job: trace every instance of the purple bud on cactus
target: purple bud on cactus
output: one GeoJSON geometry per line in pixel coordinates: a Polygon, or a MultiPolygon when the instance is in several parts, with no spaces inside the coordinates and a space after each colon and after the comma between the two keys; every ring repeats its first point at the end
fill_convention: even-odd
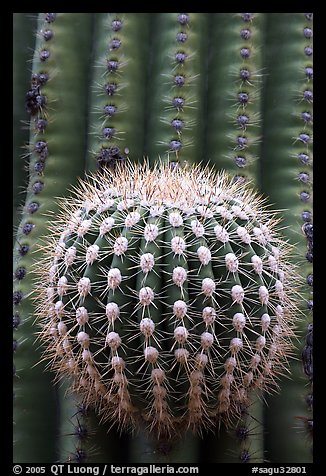
{"type": "Polygon", "coordinates": [[[304,100],[309,101],[307,102],[312,102],[313,100],[313,91],[309,90],[305,90],[303,93],[303,96],[304,100]]]}
{"type": "Polygon", "coordinates": [[[42,174],[45,168],[45,163],[43,162],[36,162],[34,165],[34,171],[39,174],[42,174]]]}
{"type": "Polygon", "coordinates": [[[22,291],[14,291],[13,294],[13,304],[16,305],[20,304],[20,302],[21,302],[23,298],[23,294],[22,291]]]}
{"type": "Polygon", "coordinates": [[[38,108],[40,108],[44,106],[47,102],[47,97],[43,95],[37,95],[35,99],[36,104],[38,108]]]}
{"type": "Polygon", "coordinates": [[[35,194],[39,194],[44,188],[44,183],[39,181],[36,182],[32,185],[32,189],[35,194]]]}
{"type": "Polygon", "coordinates": [[[39,133],[40,132],[44,132],[47,126],[47,120],[43,119],[36,119],[35,124],[35,126],[39,133]]]}
{"type": "Polygon", "coordinates": [[[233,178],[233,182],[241,184],[244,184],[247,180],[247,178],[245,176],[241,175],[235,175],[233,178]]]}
{"type": "Polygon", "coordinates": [[[105,92],[110,96],[113,96],[116,91],[118,87],[116,83],[107,83],[104,88],[105,88],[105,92]]]}
{"type": "Polygon", "coordinates": [[[176,41],[180,43],[182,43],[186,42],[186,41],[188,37],[187,33],[183,32],[178,32],[176,36],[176,41]]]}
{"type": "Polygon", "coordinates": [[[43,62],[47,60],[50,56],[50,51],[48,50],[43,50],[41,51],[40,52],[39,57],[41,62],[43,62]]]}
{"type": "Polygon", "coordinates": [[[182,144],[180,140],[171,140],[169,144],[171,150],[175,152],[179,152],[181,150],[182,146],[182,144]]]}
{"type": "Polygon", "coordinates": [[[107,127],[103,129],[103,136],[107,139],[111,139],[113,136],[115,132],[115,129],[110,127],[107,127]]]}
{"type": "Polygon", "coordinates": [[[180,97],[174,97],[172,101],[172,105],[177,109],[179,110],[183,108],[185,104],[185,102],[184,98],[180,97]]]}
{"type": "Polygon", "coordinates": [[[253,18],[253,14],[251,13],[242,13],[240,14],[242,19],[242,20],[246,22],[250,22],[253,18]]]}
{"type": "Polygon", "coordinates": [[[309,134],[305,133],[300,133],[298,137],[299,140],[305,144],[308,144],[310,142],[311,138],[309,134]]]}
{"type": "Polygon", "coordinates": [[[242,39],[247,40],[251,38],[251,31],[248,29],[243,29],[240,31],[240,35],[242,39]]]}
{"type": "Polygon", "coordinates": [[[297,156],[298,160],[302,162],[305,166],[306,165],[309,163],[310,158],[308,154],[304,153],[299,153],[297,156]]]}
{"type": "Polygon", "coordinates": [[[309,263],[313,263],[313,253],[310,251],[309,250],[306,254],[306,258],[309,263]]]}
{"type": "Polygon", "coordinates": [[[301,216],[302,220],[306,222],[310,222],[312,219],[312,215],[310,211],[303,211],[301,214],[301,216]]]}
{"type": "Polygon", "coordinates": [[[238,98],[239,102],[241,105],[245,105],[248,104],[249,98],[249,94],[245,92],[242,92],[238,93],[238,98]]]}
{"type": "Polygon", "coordinates": [[[37,141],[34,146],[35,150],[37,153],[41,153],[47,146],[47,142],[43,141],[37,141]]]}
{"type": "Polygon", "coordinates": [[[305,223],[307,224],[303,225],[303,229],[306,236],[309,240],[313,239],[313,224],[309,223],[305,223]]]}
{"type": "Polygon", "coordinates": [[[16,269],[15,274],[16,279],[21,280],[25,277],[26,273],[26,269],[24,267],[20,267],[16,269]]]}
{"type": "Polygon", "coordinates": [[[107,61],[107,69],[109,73],[113,73],[117,71],[119,67],[119,62],[116,60],[112,59],[107,61]]]}
{"type": "Polygon", "coordinates": [[[237,143],[240,149],[241,149],[245,148],[248,144],[248,138],[245,136],[238,136],[236,140],[237,143]]]}
{"type": "Polygon", "coordinates": [[[185,83],[185,76],[181,75],[176,75],[174,78],[174,83],[178,86],[180,87],[184,85],[185,83]]]}
{"type": "Polygon", "coordinates": [[[234,158],[235,164],[240,168],[242,168],[246,166],[247,162],[246,158],[241,156],[238,156],[234,158]]]}
{"type": "Polygon", "coordinates": [[[241,463],[248,463],[250,461],[251,457],[250,453],[247,449],[243,449],[240,454],[239,457],[241,463]]]}
{"type": "Polygon", "coordinates": [[[305,74],[308,79],[312,79],[313,77],[313,68],[310,66],[309,66],[305,68],[305,74]]]}
{"type": "Polygon", "coordinates": [[[117,111],[117,107],[113,105],[107,105],[103,107],[105,115],[109,116],[107,117],[112,117],[116,112],[117,111]]]}
{"type": "Polygon", "coordinates": [[[183,52],[177,52],[175,55],[175,59],[177,63],[182,64],[184,63],[187,57],[187,54],[183,52]]]}
{"type": "Polygon", "coordinates": [[[239,76],[242,81],[249,81],[251,74],[249,70],[245,68],[241,68],[243,69],[240,69],[240,73],[239,76]]]}
{"type": "Polygon", "coordinates": [[[246,115],[240,115],[237,117],[237,121],[238,125],[242,128],[244,128],[248,125],[249,121],[249,117],[246,115]]]}
{"type": "Polygon", "coordinates": [[[301,192],[300,193],[300,197],[301,201],[305,202],[304,203],[308,202],[310,198],[310,194],[308,192],[304,191],[303,191],[301,192]]]}
{"type": "Polygon", "coordinates": [[[34,214],[39,208],[39,204],[36,202],[30,202],[32,203],[28,204],[27,208],[27,212],[31,214],[34,214]]]}
{"type": "Polygon", "coordinates": [[[122,43],[121,44],[121,40],[117,38],[113,38],[110,42],[109,46],[110,50],[115,50],[120,48],[122,43]]]}
{"type": "Polygon", "coordinates": [[[38,78],[40,86],[41,85],[45,85],[49,78],[49,75],[46,73],[39,73],[38,78]]]}
{"type": "Polygon", "coordinates": [[[178,24],[184,25],[188,24],[189,20],[189,15],[185,13],[181,14],[179,14],[177,18],[177,21],[180,23],[178,24]]]}
{"type": "Polygon", "coordinates": [[[313,34],[313,30],[311,28],[307,27],[305,27],[303,31],[304,37],[308,39],[312,38],[313,34]]]}
{"type": "Polygon", "coordinates": [[[22,232],[26,235],[27,235],[32,231],[35,226],[35,225],[30,223],[26,223],[26,225],[25,223],[22,229],[22,232]]]}
{"type": "Polygon", "coordinates": [[[304,51],[305,55],[309,57],[313,55],[313,48],[309,46],[308,46],[304,48],[304,51]]]}
{"type": "Polygon", "coordinates": [[[120,30],[121,30],[121,29],[123,25],[121,20],[120,19],[116,19],[112,21],[111,26],[112,30],[116,32],[120,30]]]}
{"type": "Polygon", "coordinates": [[[239,440],[243,441],[247,439],[250,433],[250,429],[248,427],[244,426],[240,426],[235,430],[236,432],[236,436],[239,440]]]}
{"type": "Polygon", "coordinates": [[[306,111],[304,112],[302,112],[301,115],[302,120],[307,124],[311,122],[312,120],[312,116],[310,112],[306,111]]]}
{"type": "Polygon", "coordinates": [[[21,321],[20,317],[18,313],[15,313],[13,316],[13,330],[17,330],[18,326],[20,325],[21,321]]]}
{"type": "Polygon", "coordinates": [[[250,49],[246,47],[245,48],[241,48],[240,53],[241,57],[244,59],[248,59],[250,56],[250,49]]]}
{"type": "Polygon", "coordinates": [[[46,13],[45,16],[45,20],[47,23],[51,23],[55,21],[56,19],[57,13],[46,13]]]}
{"type": "Polygon", "coordinates": [[[305,172],[301,172],[298,175],[298,179],[302,182],[304,183],[308,183],[310,179],[310,178],[309,174],[305,172]]]}
{"type": "Polygon", "coordinates": [[[42,31],[42,35],[44,40],[47,41],[51,40],[53,38],[54,34],[53,30],[49,29],[42,31]]]}
{"type": "Polygon", "coordinates": [[[21,256],[25,256],[28,252],[29,250],[29,246],[27,245],[21,245],[18,251],[21,256]]]}
{"type": "Polygon", "coordinates": [[[306,278],[306,281],[309,286],[313,286],[313,274],[308,274],[306,278]]]}
{"type": "Polygon", "coordinates": [[[184,126],[184,121],[183,121],[179,119],[173,119],[171,122],[172,127],[177,131],[181,131],[184,126]]]}

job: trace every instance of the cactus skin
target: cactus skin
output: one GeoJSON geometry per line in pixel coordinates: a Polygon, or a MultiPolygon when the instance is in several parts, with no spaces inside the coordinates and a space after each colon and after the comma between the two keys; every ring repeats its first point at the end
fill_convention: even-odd
{"type": "Polygon", "coordinates": [[[260,115],[261,105],[262,62],[261,39],[264,23],[264,14],[251,14],[250,22],[243,20],[243,14],[215,13],[210,20],[211,35],[210,48],[211,60],[208,71],[207,114],[207,133],[205,156],[215,161],[216,151],[219,151],[218,163],[220,168],[227,170],[235,176],[246,180],[253,179],[259,184],[259,176],[257,160],[261,138],[262,121],[260,115]]]}
{"type": "MultiPolygon", "coordinates": [[[[266,79],[264,109],[264,132],[268,130],[262,153],[262,185],[272,202],[284,211],[284,226],[288,227],[287,234],[291,243],[296,245],[297,257],[304,280],[311,273],[312,251],[309,257],[309,235],[312,242],[312,121],[303,120],[303,112],[312,116],[312,99],[304,99],[304,91],[312,91],[312,79],[306,72],[306,68],[312,66],[312,57],[305,55],[305,48],[311,45],[311,38],[305,38],[304,28],[312,25],[303,13],[289,14],[272,14],[267,18],[266,39],[271,46],[265,53],[267,67],[270,73],[266,79]],[[306,141],[305,137],[299,139],[303,133],[311,138],[306,141]],[[308,177],[306,184],[303,177],[308,177]]],[[[299,432],[290,437],[291,428],[298,426],[295,419],[299,415],[306,415],[306,406],[303,391],[300,399],[296,398],[299,392],[297,381],[303,381],[302,362],[291,362],[291,371],[295,378],[281,383],[290,397],[281,405],[278,396],[274,399],[269,399],[269,410],[266,414],[267,423],[272,429],[267,437],[268,457],[274,459],[276,452],[280,462],[287,462],[299,457],[300,462],[308,445],[299,432]],[[288,433],[283,431],[282,450],[275,448],[275,434],[279,432],[279,424],[277,420],[272,421],[271,416],[276,410],[280,414],[281,421],[287,421],[288,433]]],[[[307,305],[311,299],[311,287],[307,283],[304,289],[301,310],[307,316],[300,326],[300,333],[302,344],[299,350],[299,356],[303,349],[309,310],[307,305]]]]}
{"type": "MultiPolygon", "coordinates": [[[[132,112],[145,112],[144,120],[144,135],[141,127],[136,126],[140,137],[145,137],[144,146],[140,156],[138,151],[132,159],[142,161],[142,155],[148,155],[153,164],[156,159],[158,152],[166,156],[166,148],[161,146],[163,141],[166,145],[171,129],[164,135],[163,130],[166,124],[168,115],[164,105],[167,97],[173,91],[171,82],[166,88],[164,94],[158,93],[164,81],[160,74],[165,72],[171,80],[173,64],[171,57],[177,46],[176,39],[171,35],[166,36],[169,40],[169,58],[167,58],[161,39],[165,37],[169,28],[187,32],[188,36],[185,48],[191,48],[192,61],[182,67],[196,66],[199,76],[187,86],[187,90],[194,100],[194,109],[187,111],[196,119],[190,121],[194,126],[191,131],[187,132],[193,147],[185,147],[179,155],[181,160],[185,159],[189,162],[197,162],[201,160],[213,162],[218,167],[223,166],[233,174],[249,176],[258,184],[263,183],[262,190],[268,190],[268,181],[264,179],[270,173],[262,169],[259,176],[256,168],[258,161],[249,162],[244,169],[237,171],[230,159],[231,154],[233,158],[232,141],[235,136],[235,124],[228,121],[235,113],[234,105],[235,101],[234,97],[235,91],[233,81],[236,77],[230,67],[229,77],[222,77],[226,91],[220,96],[225,99],[230,97],[230,101],[224,101],[223,106],[218,107],[221,113],[219,121],[212,115],[210,121],[206,119],[205,111],[216,112],[216,107],[206,94],[206,85],[207,76],[211,78],[209,90],[210,94],[219,89],[220,83],[215,81],[216,73],[217,56],[220,51],[215,42],[215,55],[212,55],[211,40],[216,25],[220,22],[222,15],[226,15],[223,20],[232,22],[231,17],[234,21],[234,44],[231,48],[234,54],[227,57],[221,53],[219,61],[222,68],[225,62],[236,64],[239,59],[238,53],[239,49],[252,41],[258,54],[253,59],[259,63],[252,65],[256,73],[252,91],[254,91],[251,98],[256,100],[250,107],[254,106],[255,117],[258,117],[261,94],[265,96],[265,82],[258,81],[260,71],[256,70],[266,66],[265,51],[269,51],[270,45],[265,40],[263,29],[270,14],[215,14],[214,21],[206,14],[181,14],[180,19],[183,15],[191,19],[178,27],[177,14],[142,14],[144,17],[143,28],[135,28],[133,34],[129,33],[133,29],[124,28],[120,31],[115,31],[114,36],[122,35],[127,40],[122,43],[123,48],[129,43],[134,43],[134,49],[121,49],[122,56],[126,61],[119,77],[125,87],[121,92],[122,96],[119,100],[127,106],[123,112],[125,119],[123,130],[119,134],[119,145],[125,142],[120,140],[125,136],[127,128],[132,131],[134,122],[128,120],[128,101],[124,97],[132,97],[136,99],[137,94],[132,96],[130,92],[136,83],[142,86],[138,96],[140,108],[133,107],[132,112]],[[224,128],[226,121],[230,127],[227,144],[222,137],[212,149],[212,154],[207,154],[207,131],[211,129],[211,137],[214,137],[214,132],[224,128]],[[142,81],[134,81],[133,72],[138,71],[138,78],[143,77],[145,70],[141,65],[145,64],[147,69],[146,84],[150,89],[144,88],[142,81]],[[250,38],[240,37],[240,29],[250,29],[253,33],[250,38]],[[170,15],[170,21],[158,33],[158,28],[165,22],[165,15],[170,15]],[[135,53],[132,58],[128,56],[132,50],[135,53]],[[141,48],[137,48],[137,42],[141,42],[141,48]],[[164,65],[163,69],[159,61],[160,57],[164,65]],[[202,15],[201,20],[197,24],[197,19],[202,15]],[[198,30],[196,24],[202,25],[198,30]],[[154,66],[157,59],[159,64],[154,66]],[[138,54],[141,50],[145,54],[138,54]],[[259,182],[262,176],[263,181],[259,182]],[[224,145],[221,147],[222,141],[224,145]],[[133,64],[134,57],[136,58],[133,64]]],[[[63,77],[65,81],[65,86],[70,95],[75,89],[74,84],[79,84],[81,79],[86,81],[84,91],[87,91],[87,76],[92,79],[90,99],[87,106],[89,110],[86,115],[82,112],[85,104],[84,100],[88,94],[82,92],[79,96],[80,102],[76,101],[74,109],[76,113],[75,117],[86,119],[81,129],[80,137],[87,138],[87,143],[86,147],[81,146],[82,154],[76,150],[76,157],[70,162],[75,164],[80,163],[81,169],[95,170],[99,164],[96,159],[98,150],[110,142],[105,142],[99,132],[102,127],[100,118],[96,114],[96,101],[101,101],[99,88],[103,94],[103,86],[107,71],[104,72],[105,63],[102,59],[107,57],[109,40],[105,45],[105,33],[101,34],[99,30],[94,28],[95,22],[93,26],[95,46],[93,66],[91,67],[95,74],[87,72],[86,63],[90,63],[88,54],[85,55],[86,59],[84,63],[83,73],[75,67],[75,74],[73,75],[68,62],[57,64],[54,77],[51,81],[51,87],[55,78],[63,77]],[[97,50],[97,38],[100,39],[97,50]],[[71,88],[67,86],[70,80],[71,88]],[[82,160],[87,157],[85,164],[82,160]],[[67,84],[66,77],[70,78],[67,84]]],[[[18,318],[26,323],[25,317],[33,313],[33,307],[30,300],[29,294],[32,287],[30,280],[33,274],[30,269],[31,259],[30,250],[35,248],[35,243],[44,232],[44,218],[34,204],[35,195],[33,191],[28,198],[24,213],[21,227],[18,233],[18,245],[15,252],[15,268],[14,321],[18,322],[18,318]],[[29,223],[31,217],[36,220],[37,228],[32,229],[29,236],[22,231],[29,223]],[[21,294],[23,286],[27,286],[28,292],[24,292],[21,300],[21,294]],[[24,272],[24,261],[28,257],[27,264],[24,272]],[[30,213],[32,209],[34,213],[30,213]]],[[[264,148],[264,143],[268,144],[269,136],[269,128],[264,127],[266,108],[254,129],[248,127],[248,132],[255,132],[249,148],[245,151],[251,155],[259,156],[259,148],[261,152],[261,158],[263,161],[267,151],[271,151],[274,146],[274,141],[272,147],[264,148]],[[262,148],[258,147],[261,127],[265,130],[262,138],[262,148]]],[[[207,454],[207,447],[211,446],[211,461],[223,461],[222,452],[229,453],[229,449],[225,449],[226,440],[221,430],[221,435],[217,437],[204,437],[205,454],[207,454]]],[[[60,185],[64,194],[68,183],[75,183],[75,175],[67,177],[61,168],[59,172],[60,179],[49,192],[49,199],[42,212],[55,205],[53,197],[61,194],[60,185]],[[67,182],[63,180],[65,175],[67,182]]],[[[104,30],[110,35],[110,27],[111,23],[108,18],[123,16],[124,25],[128,25],[129,20],[134,14],[91,14],[76,14],[80,15],[88,15],[91,22],[97,17],[99,24],[103,22],[104,30]]],[[[57,100],[61,93],[60,88],[57,88],[54,99],[47,113],[53,114],[63,108],[57,100]]],[[[48,24],[51,28],[63,21],[66,25],[59,28],[61,31],[67,27],[66,19],[73,14],[56,14],[55,21],[48,24]]],[[[267,421],[267,434],[271,435],[271,440],[277,440],[279,427],[277,425],[275,432],[267,421]]],[[[286,456],[288,462],[297,458],[297,454],[301,454],[304,462],[307,458],[304,449],[300,448],[295,454],[294,458],[286,456]]],[[[304,391],[299,382],[296,388],[294,399],[298,400],[304,391]]],[[[271,101],[279,101],[278,95],[272,89],[268,95],[271,101]]],[[[73,39],[77,38],[77,31],[72,20],[70,27],[73,39]]],[[[236,461],[246,462],[244,458],[240,459],[238,450],[232,449],[236,461]]],[[[31,126],[32,136],[31,145],[35,142],[35,130],[33,120],[31,126]]],[[[236,447],[238,440],[235,436],[231,436],[230,442],[232,447],[236,447]]],[[[59,141],[55,138],[54,142],[61,151],[65,141],[59,141]]],[[[274,66],[272,61],[267,68],[266,77],[268,78],[274,66]]],[[[278,196],[274,196],[274,202],[279,207],[284,207],[284,203],[280,204],[278,196]]],[[[47,15],[53,14],[40,14],[41,28],[47,15]]],[[[30,336],[34,329],[29,329],[27,333],[28,339],[25,345],[31,342],[30,336]]],[[[84,45],[91,46],[91,41],[86,41],[85,30],[82,35],[85,40],[84,45]]],[[[311,253],[312,239],[308,238],[307,244],[311,253]]],[[[153,449],[152,454],[154,461],[159,453],[153,449]]],[[[94,458],[105,460],[105,456],[97,454],[94,458]]],[[[24,329],[20,327],[22,334],[21,340],[24,341],[25,337],[24,329]]],[[[250,438],[259,439],[250,430],[250,438]]],[[[292,432],[292,421],[288,422],[289,431],[292,432]]],[[[265,439],[262,428],[257,432],[265,439]]],[[[300,381],[300,377],[296,372],[295,377],[296,382],[300,381]]],[[[273,459],[278,460],[277,451],[273,455],[273,459]]],[[[309,61],[309,69],[311,65],[311,56],[306,56],[309,61]]],[[[73,406],[70,415],[75,414],[76,410],[73,406]]],[[[48,59],[43,55],[45,62],[51,60],[51,55],[48,59]]],[[[28,432],[29,423],[25,422],[26,431],[28,432]]],[[[108,445],[105,452],[111,455],[108,445]]],[[[91,451],[88,455],[88,460],[92,460],[91,451]]],[[[33,184],[33,174],[31,174],[31,183],[30,188],[33,184]]],[[[262,420],[258,410],[258,422],[262,420]]],[[[53,40],[59,41],[58,36],[54,36],[53,40]]],[[[305,36],[307,44],[312,42],[305,36]]],[[[137,138],[136,142],[140,144],[142,140],[137,138]]],[[[196,77],[197,72],[193,70],[192,74],[196,77]]],[[[48,122],[51,126],[57,121],[48,122]]],[[[19,347],[16,352],[17,358],[19,354],[19,347]]],[[[251,461],[256,460],[254,453],[251,461]]],[[[82,57],[85,51],[81,47],[82,57]]],[[[47,182],[51,184],[51,175],[47,182]]],[[[42,199],[42,190],[38,198],[42,199]]],[[[298,224],[291,224],[292,229],[298,224]]],[[[303,233],[308,237],[309,231],[303,233]]],[[[311,74],[308,78],[311,84],[311,74]]],[[[276,82],[282,82],[278,77],[276,82]]],[[[134,18],[131,23],[138,21],[134,18]]],[[[62,136],[61,131],[57,137],[62,136]]],[[[293,41],[298,41],[297,36],[293,41]]],[[[280,167],[279,161],[276,168],[280,167]]],[[[251,61],[251,57],[245,61],[251,61]]],[[[44,170],[46,174],[50,170],[44,170]]],[[[251,412],[251,406],[247,411],[251,412]]],[[[300,26],[300,36],[302,31],[300,26]]],[[[36,260],[38,255],[34,255],[36,260]]],[[[24,383],[20,379],[20,384],[24,383]]],[[[248,417],[249,422],[252,417],[248,417]]],[[[271,446],[269,441],[267,446],[271,446]]],[[[67,109],[64,114],[67,115],[67,109]]],[[[51,129],[48,129],[50,135],[51,129]]],[[[293,232],[290,237],[293,238],[293,232]]],[[[302,274],[306,276],[307,272],[302,274]]],[[[270,159],[272,163],[274,159],[270,159]]],[[[43,174],[43,170],[39,171],[43,174]]],[[[61,433],[60,429],[57,433],[61,433]]],[[[290,441],[292,437],[287,440],[290,441]]]]}
{"type": "Polygon", "coordinates": [[[44,213],[55,212],[54,196],[58,193],[62,195],[76,175],[82,174],[84,165],[82,158],[84,153],[84,143],[80,141],[79,135],[84,128],[82,112],[85,111],[86,75],[82,73],[82,79],[77,77],[77,71],[85,71],[87,60],[84,56],[91,33],[89,15],[76,13],[74,16],[59,14],[51,24],[45,20],[45,15],[40,15],[36,48],[33,60],[33,75],[30,88],[26,96],[25,105],[31,116],[29,155],[29,183],[21,222],[18,228],[14,250],[14,284],[13,299],[15,319],[20,319],[21,323],[15,332],[15,339],[20,343],[14,357],[17,375],[14,381],[15,392],[14,423],[15,458],[17,462],[33,462],[42,458],[42,462],[56,461],[56,437],[58,430],[56,423],[55,393],[51,384],[51,375],[45,375],[41,360],[41,351],[35,345],[34,309],[31,297],[33,286],[33,274],[32,266],[37,257],[36,248],[39,237],[46,233],[46,221],[44,213]],[[77,46],[72,58],[67,57],[66,51],[66,43],[77,46]],[[46,42],[40,32],[50,29],[54,32],[53,38],[46,42]],[[35,406],[35,387],[40,397],[44,405],[35,406]],[[48,59],[40,61],[41,51],[47,51],[51,54],[48,59]],[[41,129],[37,126],[39,120],[47,120],[47,127],[41,129]],[[32,431],[37,437],[34,442],[26,436],[32,431]],[[75,65],[76,73],[66,67],[71,64],[75,65]],[[75,130],[78,136],[70,134],[70,130],[75,130]],[[60,74],[60,64],[63,68],[64,74],[60,74]],[[80,103],[84,106],[78,115],[80,103]],[[29,383],[24,391],[25,381],[29,383]],[[67,85],[71,85],[68,95],[67,85]],[[43,445],[47,446],[40,451],[43,445]]]}
{"type": "Polygon", "coordinates": [[[117,167],[117,175],[94,178],[93,184],[82,184],[76,199],[67,210],[66,200],[61,220],[52,222],[53,242],[50,253],[44,249],[45,259],[35,300],[42,325],[40,336],[46,346],[44,357],[49,358],[56,373],[72,377],[72,388],[80,394],[85,405],[93,405],[105,420],[117,421],[123,429],[147,426],[158,437],[166,437],[188,429],[199,433],[222,420],[229,424],[238,414],[242,404],[249,404],[251,389],[270,391],[278,375],[282,374],[291,348],[290,341],[296,309],[296,296],[292,290],[298,281],[286,258],[288,252],[285,244],[275,234],[275,219],[262,211],[262,202],[247,190],[231,185],[225,176],[214,176],[196,169],[171,171],[168,165],[152,171],[145,167],[126,166],[117,167]]]}

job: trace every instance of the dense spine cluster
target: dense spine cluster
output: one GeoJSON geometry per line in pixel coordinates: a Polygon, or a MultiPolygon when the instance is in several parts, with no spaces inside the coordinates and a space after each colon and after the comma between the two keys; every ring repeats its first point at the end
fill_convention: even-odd
{"type": "Polygon", "coordinates": [[[226,176],[217,176],[197,168],[187,171],[173,171],[163,165],[153,171],[131,165],[119,169],[117,175],[104,177],[82,185],[76,198],[53,225],[53,249],[45,254],[36,301],[42,327],[40,337],[47,347],[46,356],[60,375],[66,374],[72,377],[74,389],[83,397],[84,403],[94,405],[105,419],[118,420],[122,427],[135,427],[142,418],[156,434],[166,434],[187,428],[197,431],[216,424],[221,418],[228,422],[238,416],[242,405],[250,403],[250,390],[268,390],[275,386],[290,353],[295,313],[294,276],[286,261],[287,246],[278,239],[274,231],[276,220],[261,209],[261,201],[247,189],[232,186],[226,176]]]}

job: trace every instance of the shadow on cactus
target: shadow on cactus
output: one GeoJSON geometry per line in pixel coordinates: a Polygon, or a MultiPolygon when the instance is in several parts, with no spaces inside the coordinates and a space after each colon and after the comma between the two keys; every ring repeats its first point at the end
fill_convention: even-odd
{"type": "Polygon", "coordinates": [[[216,174],[207,167],[171,168],[168,163],[153,167],[128,164],[118,165],[116,173],[95,175],[75,189],[75,197],[62,201],[60,218],[53,218],[43,251],[44,261],[38,268],[38,294],[35,300],[41,328],[39,339],[46,344],[45,357],[60,378],[67,375],[72,378],[72,389],[79,394],[86,405],[94,406],[103,419],[118,423],[122,429],[146,428],[158,437],[168,437],[190,429],[195,432],[218,426],[221,420],[229,423],[241,417],[242,408],[250,405],[252,391],[269,391],[277,386],[277,377],[286,371],[287,360],[292,351],[293,328],[298,315],[298,277],[287,259],[292,248],[279,237],[276,215],[264,208],[262,199],[245,185],[234,184],[225,173],[216,174]]]}

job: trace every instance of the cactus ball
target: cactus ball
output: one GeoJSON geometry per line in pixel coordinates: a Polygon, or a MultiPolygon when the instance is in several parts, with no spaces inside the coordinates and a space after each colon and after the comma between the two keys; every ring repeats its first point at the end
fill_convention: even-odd
{"type": "Polygon", "coordinates": [[[70,378],[72,392],[77,392],[85,406],[93,406],[103,419],[117,423],[122,430],[145,428],[156,436],[181,434],[188,429],[198,433],[209,428],[218,428],[221,421],[230,424],[240,417],[243,406],[250,404],[253,393],[276,390],[278,377],[285,373],[293,348],[292,342],[298,317],[299,278],[291,261],[292,248],[280,235],[278,214],[267,207],[264,200],[246,184],[233,182],[226,173],[199,166],[175,167],[162,163],[150,168],[148,164],[138,165],[126,161],[113,172],[104,170],[81,180],[72,197],[60,200],[61,212],[51,222],[42,252],[44,261],[36,263],[37,281],[34,295],[39,326],[39,338],[44,347],[44,356],[59,378],[70,378]]]}

